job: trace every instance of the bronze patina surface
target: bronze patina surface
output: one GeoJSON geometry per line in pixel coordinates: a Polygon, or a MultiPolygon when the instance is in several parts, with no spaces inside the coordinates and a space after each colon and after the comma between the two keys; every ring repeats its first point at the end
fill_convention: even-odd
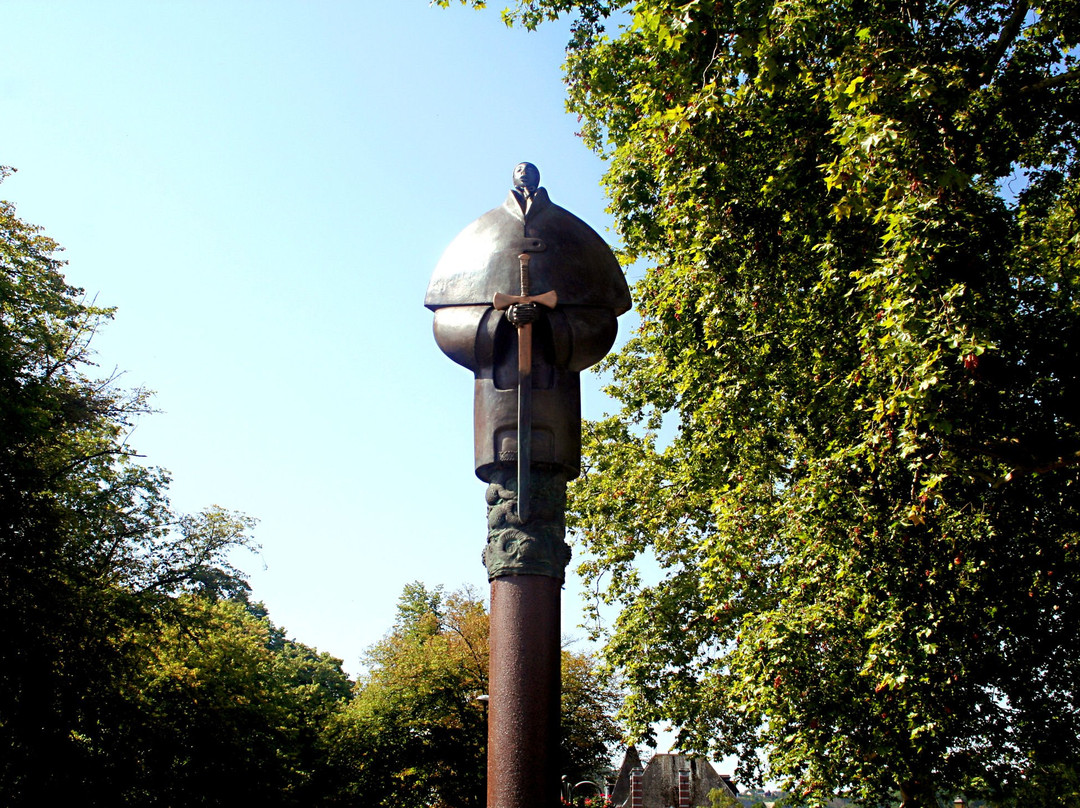
{"type": "Polygon", "coordinates": [[[491,585],[489,675],[488,808],[551,808],[559,797],[560,593],[571,551],[565,540],[566,483],[579,474],[581,431],[579,372],[600,360],[610,349],[617,334],[617,317],[631,306],[628,285],[610,248],[586,223],[551,202],[534,165],[521,162],[514,171],[514,185],[506,202],[473,222],[447,248],[432,277],[424,304],[434,311],[434,333],[441,350],[474,373],[474,455],[476,475],[487,483],[488,538],[483,557],[491,585]]]}
{"type": "Polygon", "coordinates": [[[522,253],[528,255],[529,294],[536,297],[555,291],[558,303],[551,311],[540,306],[532,326],[532,465],[562,468],[570,479],[578,475],[580,462],[580,411],[579,372],[600,360],[611,348],[617,333],[617,316],[631,308],[629,288],[614,255],[604,240],[579,218],[551,202],[546,189],[535,185],[540,177],[534,166],[523,162],[515,172],[515,184],[504,204],[481,216],[454,239],[441,258],[430,281],[424,304],[435,312],[434,330],[437,343],[450,358],[474,372],[475,471],[486,482],[497,465],[517,462],[518,332],[513,319],[524,314],[516,304],[501,312],[492,306],[496,295],[514,294],[520,289],[522,253]]]}
{"type": "Polygon", "coordinates": [[[493,474],[486,493],[488,523],[488,538],[483,557],[489,580],[508,575],[543,575],[563,581],[565,570],[571,556],[571,550],[565,539],[566,478],[562,471],[534,470],[532,477],[532,514],[528,521],[522,521],[517,513],[516,470],[512,467],[499,467],[493,474]]]}

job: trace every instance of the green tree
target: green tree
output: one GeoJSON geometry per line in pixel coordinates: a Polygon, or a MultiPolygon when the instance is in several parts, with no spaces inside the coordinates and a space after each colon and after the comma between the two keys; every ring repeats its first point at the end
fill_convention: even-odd
{"type": "Polygon", "coordinates": [[[260,604],[250,604],[243,600],[213,600],[201,595],[183,595],[175,602],[183,617],[140,641],[154,651],[138,682],[138,707],[144,721],[133,739],[140,748],[137,776],[131,777],[122,804],[145,806],[199,805],[223,806],[247,803],[270,806],[293,806],[319,803],[323,795],[321,733],[328,720],[347,705],[352,684],[341,669],[341,661],[285,638],[283,632],[271,623],[260,604]]]}
{"type": "Polygon", "coordinates": [[[640,732],[661,719],[681,726],[687,747],[740,754],[747,777],[764,749],[772,776],[786,778],[798,801],[820,802],[839,789],[867,804],[887,803],[898,788],[906,805],[927,805],[956,790],[1008,804],[1066,788],[1080,767],[1079,427],[1080,265],[1078,142],[1080,6],[1074,1],[828,0],[520,0],[505,16],[528,27],[565,13],[575,18],[566,67],[570,109],[581,116],[584,141],[611,161],[605,181],[627,258],[649,266],[635,290],[641,329],[609,364],[622,413],[587,429],[585,474],[572,489],[573,525],[593,556],[585,572],[606,576],[606,599],[621,608],[606,650],[630,687],[626,716],[640,732]],[[655,559],[660,575],[644,577],[641,559],[655,559]]]}
{"type": "Polygon", "coordinates": [[[483,806],[485,797],[485,714],[476,697],[487,692],[487,617],[482,604],[469,590],[445,597],[441,589],[429,590],[419,583],[406,585],[398,604],[398,617],[390,633],[368,651],[365,661],[368,672],[359,679],[355,698],[331,726],[329,748],[340,786],[338,797],[345,804],[357,799],[368,805],[421,806],[440,805],[483,806]]]}
{"type": "Polygon", "coordinates": [[[561,661],[561,705],[560,728],[562,773],[573,783],[587,780],[601,784],[612,772],[612,755],[622,738],[622,731],[615,718],[621,703],[621,695],[615,686],[611,676],[602,669],[594,655],[563,650],[561,661]]]}
{"type": "Polygon", "coordinates": [[[733,796],[725,790],[719,789],[712,789],[708,795],[709,801],[711,808],[741,808],[741,803],[733,796]]]}
{"type": "MultiPolygon", "coordinates": [[[[181,592],[236,593],[247,587],[226,556],[231,549],[249,544],[252,520],[216,507],[195,516],[178,517],[169,509],[166,472],[139,464],[125,440],[133,419],[148,410],[146,391],[119,389],[114,378],[95,378],[90,341],[97,328],[112,316],[112,311],[87,302],[82,291],[65,283],[58,245],[37,228],[18,219],[12,204],[0,201],[0,794],[5,805],[62,801],[77,796],[83,805],[115,804],[114,797],[137,751],[130,744],[132,727],[141,719],[131,700],[131,687],[149,652],[148,645],[131,641],[134,631],[161,624],[172,613],[175,595],[181,592]]],[[[0,180],[11,172],[0,168],[0,180]]]]}
{"type": "MultiPolygon", "coordinates": [[[[341,804],[361,799],[365,805],[482,807],[486,793],[486,707],[476,698],[488,691],[488,616],[482,601],[469,588],[450,594],[415,583],[406,586],[399,600],[397,622],[385,638],[370,649],[366,659],[368,671],[358,682],[356,696],[346,709],[331,721],[326,742],[341,804]]],[[[563,651],[563,724],[564,771],[579,779],[607,768],[612,744],[620,738],[612,716],[618,700],[609,680],[597,672],[589,657],[563,651]]]]}

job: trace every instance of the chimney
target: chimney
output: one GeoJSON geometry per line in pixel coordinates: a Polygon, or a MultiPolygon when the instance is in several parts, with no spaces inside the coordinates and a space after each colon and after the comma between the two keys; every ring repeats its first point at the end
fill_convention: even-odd
{"type": "Polygon", "coordinates": [[[678,772],[678,804],[679,808],[691,808],[691,772],[687,769],[680,769],[678,772]]]}
{"type": "Polygon", "coordinates": [[[628,808],[643,808],[643,770],[639,768],[633,768],[630,773],[630,792],[628,804],[628,808]]]}

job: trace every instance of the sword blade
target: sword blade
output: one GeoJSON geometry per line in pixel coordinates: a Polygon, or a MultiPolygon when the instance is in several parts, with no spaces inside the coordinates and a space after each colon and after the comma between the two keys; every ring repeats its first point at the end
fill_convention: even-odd
{"type": "Polygon", "coordinates": [[[531,381],[532,359],[532,323],[527,323],[518,327],[518,424],[517,447],[518,515],[523,524],[529,520],[529,496],[531,460],[532,385],[531,381]]]}

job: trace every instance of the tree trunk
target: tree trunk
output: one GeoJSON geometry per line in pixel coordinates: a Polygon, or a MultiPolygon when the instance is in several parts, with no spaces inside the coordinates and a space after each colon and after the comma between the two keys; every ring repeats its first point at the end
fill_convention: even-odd
{"type": "Polygon", "coordinates": [[[899,783],[901,799],[900,808],[939,808],[939,804],[934,791],[930,784],[929,778],[913,778],[899,783]]]}

